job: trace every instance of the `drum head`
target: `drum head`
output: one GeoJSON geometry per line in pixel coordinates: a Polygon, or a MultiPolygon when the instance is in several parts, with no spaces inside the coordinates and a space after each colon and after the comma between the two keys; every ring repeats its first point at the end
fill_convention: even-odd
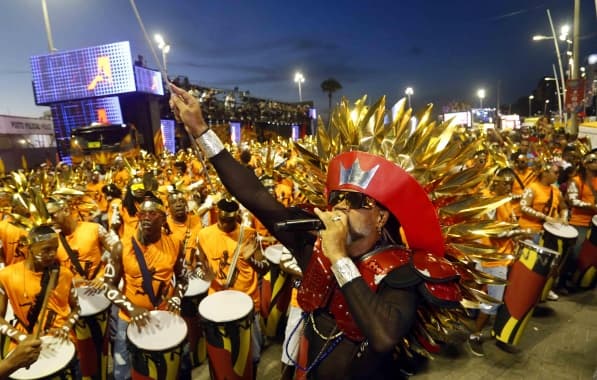
{"type": "MultiPolygon", "coordinates": [[[[42,350],[37,361],[27,368],[21,368],[9,376],[14,379],[40,379],[54,374],[65,368],[71,361],[74,357],[75,353],[75,347],[73,343],[69,341],[62,341],[53,336],[44,336],[40,338],[42,342],[42,350]]],[[[6,360],[11,360],[7,358],[6,360]]]]}
{"type": "Polygon", "coordinates": [[[212,294],[203,299],[199,305],[199,313],[203,318],[213,322],[230,322],[242,319],[248,315],[254,307],[253,300],[249,296],[242,292],[234,290],[224,290],[212,294]]]}
{"type": "Polygon", "coordinates": [[[264,255],[268,260],[269,261],[274,264],[279,264],[283,252],[288,251],[282,244],[278,244],[267,247],[264,252],[264,255]]]}
{"type": "Polygon", "coordinates": [[[150,312],[150,317],[148,325],[139,330],[137,326],[130,324],[127,329],[127,336],[131,343],[142,350],[151,351],[163,351],[177,346],[186,338],[187,332],[187,326],[183,318],[168,311],[154,310],[150,312]]]}
{"type": "Polygon", "coordinates": [[[205,293],[209,288],[210,284],[211,283],[196,277],[189,277],[188,280],[189,282],[188,287],[183,297],[193,297],[205,293]]]}
{"type": "Polygon", "coordinates": [[[81,310],[80,315],[83,317],[94,315],[101,312],[105,310],[109,307],[111,303],[105,296],[103,292],[99,293],[95,293],[90,295],[84,294],[89,290],[89,287],[80,287],[75,289],[76,290],[81,310]]]}
{"type": "Polygon", "coordinates": [[[560,254],[559,252],[534,243],[530,240],[523,240],[519,242],[521,246],[525,246],[530,249],[536,252],[541,253],[551,254],[552,255],[559,256],[560,254]]]}
{"type": "Polygon", "coordinates": [[[578,237],[578,232],[575,228],[571,226],[558,223],[549,223],[547,222],[543,224],[543,228],[551,234],[561,238],[568,239],[572,239],[578,237]]]}

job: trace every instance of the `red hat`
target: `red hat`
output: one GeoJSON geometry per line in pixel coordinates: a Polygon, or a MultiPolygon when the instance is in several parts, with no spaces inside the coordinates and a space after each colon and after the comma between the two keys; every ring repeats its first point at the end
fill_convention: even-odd
{"type": "Polygon", "coordinates": [[[382,205],[397,218],[403,229],[409,248],[429,251],[438,256],[444,256],[445,245],[436,210],[422,186],[410,175],[397,165],[379,156],[359,151],[352,151],[339,154],[329,162],[326,186],[327,192],[338,190],[349,190],[361,192],[374,199],[382,205]]]}

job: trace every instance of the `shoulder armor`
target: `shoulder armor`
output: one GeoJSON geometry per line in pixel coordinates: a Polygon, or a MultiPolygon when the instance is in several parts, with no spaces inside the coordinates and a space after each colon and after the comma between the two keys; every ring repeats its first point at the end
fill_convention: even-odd
{"type": "Polygon", "coordinates": [[[459,286],[457,282],[436,283],[428,282],[423,282],[417,286],[419,292],[425,299],[427,301],[433,305],[440,307],[453,308],[458,307],[462,298],[459,286]]]}
{"type": "Polygon", "coordinates": [[[410,263],[418,275],[422,277],[426,281],[434,283],[441,283],[453,281],[459,279],[459,274],[454,265],[446,259],[435,255],[429,252],[417,251],[411,257],[410,263]]]}

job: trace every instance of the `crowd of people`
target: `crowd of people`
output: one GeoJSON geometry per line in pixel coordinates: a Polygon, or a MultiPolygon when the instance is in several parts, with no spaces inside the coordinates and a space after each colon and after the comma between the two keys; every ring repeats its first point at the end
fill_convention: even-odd
{"type": "Polygon", "coordinates": [[[519,338],[535,304],[595,285],[589,271],[578,264],[586,249],[595,257],[597,248],[587,237],[595,224],[597,152],[541,121],[535,129],[472,132],[456,128],[436,129],[422,121],[417,132],[405,132],[410,114],[403,103],[390,128],[371,128],[372,136],[364,134],[358,126],[371,125],[374,112],[358,108],[360,121],[356,121],[345,104],[329,128],[320,127],[318,155],[314,139],[304,139],[301,147],[283,140],[226,147],[205,122],[197,98],[172,85],[171,108],[200,148],[156,157],[145,154],[131,161],[117,156],[110,167],[101,167],[88,158],[77,166],[45,164],[29,172],[12,172],[2,178],[0,236],[2,242],[0,280],[0,327],[2,352],[1,375],[23,367],[33,367],[48,335],[56,337],[60,345],[75,347],[64,365],[53,370],[75,378],[104,378],[110,370],[115,379],[143,378],[190,379],[192,368],[207,362],[213,379],[255,379],[263,347],[272,339],[282,340],[281,379],[404,379],[416,369],[416,362],[440,351],[442,343],[454,341],[466,327],[468,339],[460,339],[477,356],[484,356],[483,344],[492,333],[499,348],[516,355],[519,338]],[[526,281],[520,253],[526,249],[537,255],[553,252],[554,260],[544,272],[530,267],[541,278],[523,316],[514,313],[516,284],[526,281]],[[520,324],[515,334],[499,324],[506,318],[520,324]],[[485,255],[462,253],[469,244],[484,248],[485,255]],[[427,326],[438,324],[438,332],[427,326]]]}

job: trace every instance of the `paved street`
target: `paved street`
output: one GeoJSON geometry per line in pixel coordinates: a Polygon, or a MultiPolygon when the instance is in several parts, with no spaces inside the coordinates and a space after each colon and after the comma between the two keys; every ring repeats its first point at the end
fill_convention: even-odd
{"type": "MultiPolygon", "coordinates": [[[[561,297],[559,301],[541,304],[536,310],[535,315],[529,322],[519,345],[523,352],[513,355],[504,352],[497,348],[489,338],[484,345],[486,356],[482,358],[474,357],[465,345],[448,347],[438,356],[413,377],[412,380],[450,379],[480,379],[489,380],[506,379],[569,380],[573,379],[586,380],[597,380],[594,374],[597,369],[597,290],[561,297]]],[[[258,379],[278,379],[280,371],[279,359],[281,354],[281,344],[272,344],[265,349],[258,373],[258,379]]],[[[208,380],[209,376],[207,365],[203,364],[193,372],[193,379],[208,380]]]]}

